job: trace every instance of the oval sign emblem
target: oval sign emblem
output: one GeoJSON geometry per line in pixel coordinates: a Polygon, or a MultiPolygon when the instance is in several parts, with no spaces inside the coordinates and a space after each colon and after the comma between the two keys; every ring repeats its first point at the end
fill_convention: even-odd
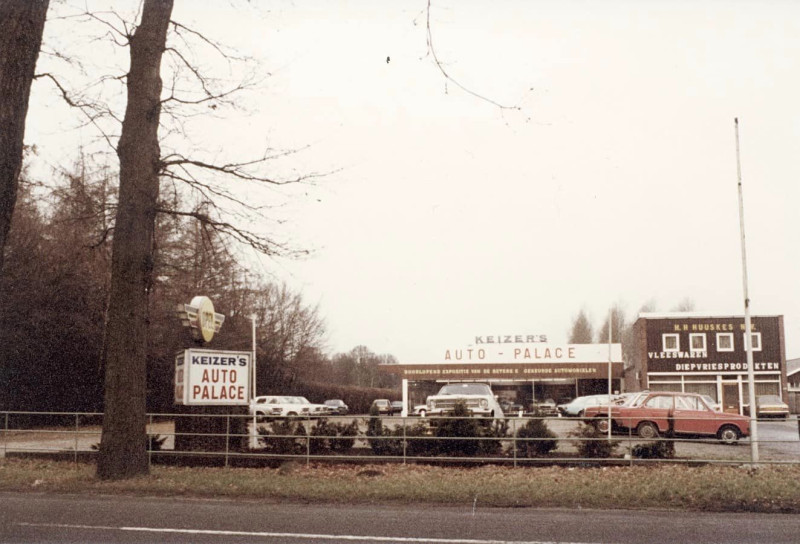
{"type": "Polygon", "coordinates": [[[215,322],[215,311],[213,303],[210,298],[203,296],[197,296],[192,299],[191,306],[197,308],[199,327],[202,337],[205,342],[211,342],[216,331],[215,322]]]}

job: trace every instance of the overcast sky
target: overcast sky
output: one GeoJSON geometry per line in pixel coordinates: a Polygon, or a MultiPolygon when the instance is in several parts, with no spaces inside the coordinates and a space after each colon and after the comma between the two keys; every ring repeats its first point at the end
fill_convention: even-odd
{"type": "Polygon", "coordinates": [[[631,319],[647,301],[667,312],[689,297],[701,313],[743,314],[734,117],[739,118],[750,290],[753,314],[785,315],[787,358],[800,357],[800,102],[800,3],[791,1],[619,1],[615,2],[432,0],[430,19],[433,47],[451,82],[437,69],[426,41],[426,0],[258,2],[259,9],[234,11],[222,3],[176,1],[174,19],[188,20],[256,58],[270,74],[246,114],[213,131],[234,147],[306,148],[292,158],[297,172],[333,172],[287,205],[291,217],[282,235],[315,251],[301,261],[260,260],[254,267],[293,284],[327,319],[331,352],[347,351],[360,344],[408,363],[438,361],[444,349],[469,345],[477,335],[546,334],[552,343],[565,342],[573,318],[584,308],[598,329],[610,305],[621,303],[631,319]]]}

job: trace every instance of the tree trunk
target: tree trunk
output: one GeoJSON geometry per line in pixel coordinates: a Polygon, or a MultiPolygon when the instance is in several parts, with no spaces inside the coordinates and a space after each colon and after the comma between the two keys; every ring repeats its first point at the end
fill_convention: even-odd
{"type": "Polygon", "coordinates": [[[24,133],[30,90],[41,42],[49,0],[0,0],[0,270],[2,270],[4,250],[16,200],[18,176],[21,168],[24,133]]]}
{"type": "Polygon", "coordinates": [[[113,241],[112,274],[106,340],[104,421],[96,474],[103,479],[120,479],[148,473],[149,468],[146,447],[146,364],[148,329],[148,294],[152,279],[154,226],[159,188],[160,150],[158,140],[161,92],[160,66],[174,0],[145,0],[140,24],[130,40],[131,63],[127,81],[128,101],[117,151],[120,161],[119,201],[113,241]]]}

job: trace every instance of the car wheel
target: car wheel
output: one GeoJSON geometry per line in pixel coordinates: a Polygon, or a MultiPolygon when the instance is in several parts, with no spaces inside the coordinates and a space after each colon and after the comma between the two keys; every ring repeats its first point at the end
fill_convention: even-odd
{"type": "Polygon", "coordinates": [[[288,415],[286,416],[291,417],[296,417],[298,414],[295,412],[290,412],[286,414],[288,415]]]}
{"type": "Polygon", "coordinates": [[[427,413],[425,409],[423,409],[419,411],[419,416],[422,417],[426,417],[426,415],[427,413]]]}
{"type": "Polygon", "coordinates": [[[577,414],[578,419],[579,418],[582,418],[584,415],[584,410],[580,410],[577,414]]]}
{"type": "Polygon", "coordinates": [[[641,422],[637,428],[637,433],[640,438],[647,440],[654,439],[659,436],[658,428],[651,422],[641,422]]]}
{"type": "Polygon", "coordinates": [[[719,431],[717,436],[719,440],[726,444],[735,444],[740,437],[740,432],[735,426],[727,425],[722,427],[719,431]]]}
{"type": "Polygon", "coordinates": [[[594,425],[597,430],[602,433],[607,433],[608,431],[608,420],[603,418],[596,418],[594,421],[594,425]]]}

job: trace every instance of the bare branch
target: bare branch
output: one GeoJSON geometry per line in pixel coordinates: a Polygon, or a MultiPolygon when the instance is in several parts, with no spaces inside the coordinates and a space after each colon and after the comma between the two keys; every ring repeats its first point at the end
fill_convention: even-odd
{"type": "Polygon", "coordinates": [[[99,106],[93,103],[77,102],[71,97],[69,93],[59,81],[56,77],[49,73],[34,74],[34,79],[45,78],[51,80],[59,90],[64,100],[70,107],[76,108],[87,117],[87,123],[94,125],[111,148],[115,151],[116,147],[110,137],[97,121],[100,118],[107,115],[115,119],[117,118],[108,109],[104,113],[99,106]]]}
{"type": "Polygon", "coordinates": [[[191,217],[197,219],[204,227],[208,227],[217,232],[249,246],[266,255],[271,256],[304,255],[309,253],[305,250],[292,250],[286,245],[278,243],[266,237],[240,228],[230,223],[214,219],[200,208],[193,211],[182,211],[157,208],[157,213],[174,216],[191,217]]]}
{"type": "Polygon", "coordinates": [[[446,80],[452,83],[460,89],[470,95],[493,105],[502,110],[521,110],[520,106],[509,106],[501,104],[466,87],[457,80],[452,77],[445,69],[438,57],[433,42],[431,23],[431,0],[427,0],[427,15],[426,19],[427,35],[427,46],[430,53],[436,66],[446,80]]]}

